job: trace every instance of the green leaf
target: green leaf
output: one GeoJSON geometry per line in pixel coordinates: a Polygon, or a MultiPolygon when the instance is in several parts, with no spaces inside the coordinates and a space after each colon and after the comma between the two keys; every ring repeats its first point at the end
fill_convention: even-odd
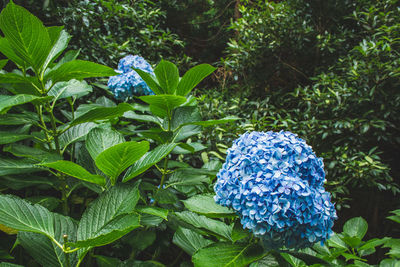
{"type": "Polygon", "coordinates": [[[174,204],[178,202],[178,198],[175,193],[168,189],[159,189],[156,193],[154,197],[155,201],[161,204],[174,204]]]}
{"type": "Polygon", "coordinates": [[[319,264],[323,264],[329,266],[329,263],[326,261],[322,259],[312,255],[306,253],[291,251],[287,251],[286,253],[291,255],[303,261],[308,265],[319,264]]]}
{"type": "Polygon", "coordinates": [[[30,138],[33,136],[24,134],[10,132],[6,132],[0,131],[0,145],[12,143],[22,140],[30,138]]]}
{"type": "Polygon", "coordinates": [[[345,242],[340,238],[338,234],[337,235],[336,233],[331,236],[330,237],[327,241],[327,242],[329,245],[329,246],[342,249],[346,249],[347,250],[348,248],[345,242]]]}
{"type": "Polygon", "coordinates": [[[97,124],[90,122],[86,122],[88,123],[83,123],[72,127],[60,135],[59,138],[60,145],[63,149],[70,144],[80,140],[84,138],[89,132],[89,131],[94,128],[99,126],[97,124]]]}
{"type": "Polygon", "coordinates": [[[219,124],[223,124],[235,121],[241,119],[235,116],[229,116],[224,118],[215,120],[201,121],[190,123],[189,124],[197,125],[205,127],[213,126],[219,124]]]}
{"type": "Polygon", "coordinates": [[[183,221],[197,228],[199,228],[207,230],[210,232],[215,234],[228,240],[232,240],[231,239],[232,226],[228,226],[223,222],[218,220],[214,220],[201,215],[198,215],[194,213],[187,211],[182,211],[184,212],[179,212],[175,213],[176,216],[183,221]]]}
{"type": "Polygon", "coordinates": [[[38,161],[39,162],[50,162],[60,160],[63,158],[58,154],[47,151],[37,148],[22,145],[18,144],[11,144],[3,149],[3,151],[11,153],[15,156],[20,157],[32,158],[33,159],[38,161]]]}
{"type": "MultiPolygon", "coordinates": [[[[45,236],[36,233],[24,232],[18,232],[18,241],[24,248],[37,262],[43,266],[47,267],[60,266],[67,266],[67,261],[66,254],[53,242],[45,236]]],[[[54,238],[61,244],[64,242],[63,235],[68,235],[68,240],[72,241],[72,242],[76,240],[76,230],[77,226],[71,218],[54,213],[53,212],[55,224],[54,228],[55,230],[54,238]]],[[[75,266],[77,262],[77,252],[73,253],[69,253],[69,259],[71,266],[75,266]]]]}
{"type": "Polygon", "coordinates": [[[16,65],[22,67],[20,68],[25,68],[25,64],[24,60],[17,56],[11,46],[8,40],[5,38],[0,37],[0,52],[4,55],[9,59],[13,61],[16,65]]]}
{"type": "Polygon", "coordinates": [[[26,201],[17,197],[9,195],[0,195],[0,223],[6,226],[19,231],[24,231],[37,233],[45,235],[51,238],[55,235],[54,225],[54,217],[52,213],[45,208],[39,205],[33,205],[26,201]]]}
{"type": "Polygon", "coordinates": [[[122,182],[126,182],[137,176],[145,171],[168,155],[175,147],[176,145],[175,143],[172,143],[168,144],[164,144],[159,146],[152,150],[153,151],[148,152],[130,167],[124,176],[122,182]]]}
{"type": "Polygon", "coordinates": [[[35,115],[37,114],[30,114],[26,112],[27,113],[21,114],[9,114],[11,113],[0,115],[0,125],[17,125],[32,124],[38,121],[38,116],[35,115]]]}
{"type": "Polygon", "coordinates": [[[162,118],[168,117],[171,113],[173,109],[186,102],[187,98],[180,96],[168,95],[165,94],[161,95],[154,95],[144,96],[138,97],[142,100],[150,105],[150,109],[153,114],[162,118]]]}
{"type": "Polygon", "coordinates": [[[115,184],[117,177],[127,168],[138,160],[148,151],[149,147],[149,143],[146,141],[138,142],[132,141],[115,145],[111,147],[100,153],[97,157],[95,161],[97,167],[110,177],[112,184],[115,184]]]}
{"type": "Polygon", "coordinates": [[[167,219],[168,215],[168,210],[163,208],[146,206],[136,207],[136,211],[142,213],[153,215],[163,218],[165,220],[169,220],[167,219]]]}
{"type": "Polygon", "coordinates": [[[162,126],[162,120],[161,120],[157,117],[149,115],[144,115],[138,114],[132,111],[128,111],[124,113],[123,117],[126,118],[136,120],[142,122],[149,122],[154,123],[160,126],[162,126]]]}
{"type": "Polygon", "coordinates": [[[99,64],[88,61],[78,60],[73,60],[63,64],[57,68],[50,71],[45,75],[45,80],[52,80],[53,84],[62,81],[68,81],[74,79],[81,80],[87,78],[109,76],[113,76],[117,74],[112,68],[99,64]]]}
{"type": "MultiPolygon", "coordinates": [[[[23,86],[31,87],[30,80],[31,77],[25,77],[21,75],[23,74],[17,73],[4,73],[6,74],[0,73],[0,83],[11,84],[23,84],[23,86]]],[[[35,93],[30,91],[28,92],[25,90],[26,91],[18,92],[22,94],[23,93],[33,94],[35,93]]],[[[13,89],[16,91],[14,87],[13,89]]],[[[39,91],[34,91],[37,92],[39,91]]]]}
{"type": "Polygon", "coordinates": [[[0,158],[0,176],[12,174],[32,173],[33,172],[43,171],[44,170],[34,165],[38,162],[30,159],[21,159],[15,160],[17,159],[0,158]]]}
{"type": "Polygon", "coordinates": [[[16,5],[11,1],[0,14],[0,28],[17,56],[29,63],[36,71],[40,70],[49,52],[51,43],[48,32],[41,21],[24,8],[16,5]]]}
{"type": "Polygon", "coordinates": [[[249,267],[283,267],[279,263],[275,258],[273,255],[270,254],[257,261],[250,264],[249,267]]]}
{"type": "Polygon", "coordinates": [[[14,106],[19,105],[30,102],[40,97],[33,95],[20,94],[18,95],[12,96],[4,95],[0,95],[0,113],[3,113],[3,110],[14,106]]]}
{"type": "Polygon", "coordinates": [[[188,154],[193,153],[206,149],[207,147],[200,143],[189,143],[191,144],[183,143],[178,143],[178,145],[172,152],[172,153],[177,154],[188,154]]]}
{"type": "MultiPolygon", "coordinates": [[[[80,221],[77,232],[77,241],[95,240],[97,237],[106,236],[107,240],[105,238],[100,240],[112,242],[122,236],[125,232],[114,233],[112,228],[105,228],[110,231],[106,232],[103,230],[107,225],[112,226],[118,226],[118,223],[124,223],[126,219],[136,219],[133,217],[119,217],[122,215],[132,214],[139,199],[138,183],[133,185],[121,184],[113,187],[108,191],[104,193],[91,203],[91,204],[85,211],[80,221]],[[121,218],[119,222],[117,218],[121,218]]],[[[79,251],[79,258],[82,259],[90,248],[86,248],[79,251]]]]}
{"type": "Polygon", "coordinates": [[[8,60],[6,59],[2,60],[0,60],[0,70],[3,69],[8,62],[8,60]]]}
{"type": "Polygon", "coordinates": [[[232,230],[231,239],[232,237],[233,242],[235,242],[242,239],[250,236],[250,231],[247,229],[243,229],[243,227],[239,220],[236,220],[234,224],[234,226],[232,230]]]}
{"type": "Polygon", "coordinates": [[[154,93],[157,95],[166,93],[160,86],[156,80],[155,77],[148,73],[144,71],[139,69],[133,68],[140,76],[154,93]]]}
{"type": "Polygon", "coordinates": [[[357,217],[349,220],[344,224],[343,228],[343,232],[349,236],[352,237],[358,237],[361,241],[362,239],[366,233],[368,228],[368,223],[361,217],[357,217]]]}
{"type": "Polygon", "coordinates": [[[99,128],[94,128],[87,134],[85,143],[87,149],[91,156],[94,161],[100,153],[109,148],[115,145],[125,142],[124,136],[115,130],[99,128]]]}
{"type": "Polygon", "coordinates": [[[148,247],[153,244],[156,239],[156,232],[151,230],[151,229],[147,230],[147,231],[143,229],[138,229],[140,230],[134,231],[125,237],[123,241],[125,244],[125,242],[129,244],[132,248],[138,251],[142,251],[144,250],[148,247]]]}
{"type": "Polygon", "coordinates": [[[172,115],[171,125],[171,129],[174,130],[184,125],[191,124],[191,123],[201,121],[201,116],[196,106],[182,106],[184,107],[179,107],[175,109],[172,115]]]}
{"type": "Polygon", "coordinates": [[[125,112],[133,109],[132,106],[126,103],[122,103],[115,107],[98,107],[90,110],[77,118],[71,122],[71,125],[75,125],[80,124],[86,122],[90,122],[98,120],[105,120],[117,117],[122,116],[125,112]]]}
{"type": "Polygon", "coordinates": [[[202,80],[213,72],[217,69],[208,64],[202,64],[192,68],[184,74],[184,75],[179,82],[178,86],[177,87],[176,94],[181,96],[185,96],[190,93],[193,88],[202,81],[202,80]]]}
{"type": "Polygon", "coordinates": [[[53,44],[51,49],[44,62],[43,67],[43,71],[60,56],[63,51],[67,48],[69,41],[71,37],[66,31],[62,30],[62,27],[52,27],[47,29],[50,36],[53,35],[50,33],[54,32],[55,36],[56,34],[57,36],[54,43],[53,44]]]}
{"type": "Polygon", "coordinates": [[[0,267],[25,267],[21,265],[20,265],[7,262],[1,262],[0,265],[0,267]]]}
{"type": "Polygon", "coordinates": [[[163,60],[155,67],[154,72],[157,78],[158,82],[158,83],[163,90],[166,94],[171,94],[171,95],[175,94],[179,80],[179,73],[178,69],[174,63],[167,61],[163,60]]]}
{"type": "Polygon", "coordinates": [[[245,266],[264,257],[263,248],[256,244],[242,244],[220,243],[215,243],[201,249],[193,255],[192,259],[195,267],[238,267],[245,266]]]}
{"type": "Polygon", "coordinates": [[[68,244],[77,247],[94,247],[106,245],[113,242],[133,230],[141,226],[139,223],[139,216],[136,214],[123,214],[111,220],[104,225],[100,230],[95,233],[96,236],[68,244]]]}
{"type": "Polygon", "coordinates": [[[59,99],[61,99],[73,96],[76,97],[80,97],[88,94],[92,92],[93,88],[84,81],[80,81],[73,79],[67,82],[60,82],[55,84],[47,94],[54,97],[54,102],[58,100],[59,99]]]}
{"type": "Polygon", "coordinates": [[[213,243],[213,241],[206,239],[201,235],[189,229],[179,227],[175,233],[172,242],[176,245],[181,248],[187,253],[190,255],[192,255],[200,249],[209,245],[213,243]]]}
{"type": "Polygon", "coordinates": [[[81,166],[77,164],[70,161],[61,160],[59,161],[39,164],[39,165],[48,167],[56,170],[68,175],[79,179],[88,182],[100,185],[100,186],[104,186],[106,182],[104,177],[99,175],[94,175],[90,173],[85,169],[81,166]]]}
{"type": "Polygon", "coordinates": [[[31,169],[24,172],[26,173],[30,173],[30,175],[23,175],[25,174],[17,175],[10,175],[2,176],[0,180],[0,184],[4,187],[10,188],[14,190],[20,190],[28,187],[35,186],[59,188],[59,184],[57,180],[54,180],[54,177],[50,177],[41,175],[42,176],[36,176],[31,173],[35,171],[36,170],[41,170],[37,168],[38,169],[31,169]]]}
{"type": "Polygon", "coordinates": [[[224,207],[215,203],[214,196],[212,195],[206,194],[208,195],[197,195],[190,198],[186,200],[183,200],[184,206],[189,210],[209,217],[213,217],[217,218],[227,216],[231,216],[236,213],[232,210],[226,207],[224,207]]]}

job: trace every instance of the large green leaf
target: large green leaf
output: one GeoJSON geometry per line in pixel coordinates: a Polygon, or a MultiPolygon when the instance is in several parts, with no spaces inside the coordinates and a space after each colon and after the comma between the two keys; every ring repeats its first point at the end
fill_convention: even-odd
{"type": "Polygon", "coordinates": [[[9,42],[6,38],[0,37],[0,53],[1,53],[11,60],[18,66],[25,68],[25,64],[24,60],[17,56],[11,46],[9,42]]]}
{"type": "Polygon", "coordinates": [[[260,245],[254,244],[244,244],[238,243],[234,244],[228,243],[215,243],[201,249],[194,254],[192,259],[195,267],[237,267],[246,266],[251,263],[256,261],[264,257],[263,249],[260,245]]]}
{"type": "Polygon", "coordinates": [[[0,145],[12,143],[22,140],[30,138],[33,136],[24,134],[19,133],[7,132],[0,131],[0,145]]]}
{"type": "Polygon", "coordinates": [[[25,112],[22,114],[13,114],[7,113],[9,114],[4,114],[0,115],[0,125],[17,125],[32,124],[38,121],[38,117],[36,114],[32,113],[25,112]]]}
{"type": "Polygon", "coordinates": [[[1,113],[6,109],[14,106],[19,105],[30,102],[34,100],[39,98],[38,96],[32,95],[23,94],[19,94],[19,95],[10,96],[6,95],[0,95],[0,113],[1,113]]]}
{"type": "Polygon", "coordinates": [[[191,123],[186,123],[189,124],[197,125],[205,127],[213,126],[219,124],[223,124],[235,121],[241,119],[235,116],[229,116],[221,119],[213,120],[203,121],[199,121],[191,123]]]}
{"type": "Polygon", "coordinates": [[[157,95],[141,96],[140,99],[150,105],[150,109],[153,114],[162,118],[168,117],[171,113],[173,109],[186,102],[186,98],[182,96],[177,96],[164,94],[162,95],[157,95]]]}
{"type": "Polygon", "coordinates": [[[110,177],[112,184],[115,184],[117,177],[127,168],[138,160],[148,151],[149,147],[149,143],[146,141],[138,142],[132,141],[115,145],[111,147],[100,153],[97,157],[95,161],[97,167],[110,177]]]}
{"type": "Polygon", "coordinates": [[[176,94],[181,96],[185,96],[190,93],[190,91],[206,77],[216,70],[214,69],[217,69],[208,64],[202,64],[192,68],[184,74],[184,75],[179,82],[178,86],[177,87],[176,94]]]}
{"type": "Polygon", "coordinates": [[[75,125],[80,124],[86,122],[91,122],[97,120],[104,120],[122,116],[125,112],[133,109],[132,106],[126,103],[122,103],[115,107],[98,107],[90,110],[77,118],[71,122],[71,125],[75,125]]]}
{"type": "Polygon", "coordinates": [[[37,233],[46,235],[50,238],[54,238],[55,231],[54,228],[54,215],[49,211],[45,208],[39,205],[33,205],[26,201],[17,197],[9,195],[0,195],[0,223],[6,226],[19,231],[24,231],[37,233]]]}
{"type": "Polygon", "coordinates": [[[360,239],[362,239],[366,233],[368,229],[368,223],[361,217],[357,217],[349,220],[344,224],[343,228],[343,232],[349,236],[352,237],[356,237],[360,239]]]}
{"type": "Polygon", "coordinates": [[[56,101],[59,99],[70,97],[72,96],[79,97],[86,95],[91,92],[92,92],[93,88],[84,81],[80,81],[73,79],[67,82],[60,82],[54,85],[51,89],[47,94],[50,96],[54,96],[54,100],[52,101],[56,101]]]}
{"type": "Polygon", "coordinates": [[[176,145],[175,143],[172,143],[168,144],[164,144],[157,147],[151,151],[142,156],[141,158],[130,167],[124,176],[122,182],[126,182],[137,176],[145,171],[168,155],[175,147],[176,145]]]}
{"type": "Polygon", "coordinates": [[[36,71],[40,70],[50,50],[51,42],[48,32],[41,21],[22,7],[16,5],[11,1],[1,13],[0,16],[0,28],[17,56],[28,62],[36,71]]]}
{"type": "MultiPolygon", "coordinates": [[[[49,267],[58,266],[62,267],[67,266],[67,261],[66,254],[53,242],[45,236],[40,234],[27,232],[18,232],[18,241],[31,256],[40,264],[45,267],[49,267]]],[[[55,225],[54,228],[55,232],[54,237],[61,245],[64,241],[63,235],[68,235],[68,240],[73,243],[76,239],[76,229],[77,227],[75,223],[71,218],[54,213],[53,212],[55,225]]],[[[77,262],[77,252],[73,253],[69,253],[68,255],[71,266],[75,266],[77,262]]]]}
{"type": "Polygon", "coordinates": [[[68,81],[74,79],[80,80],[86,78],[99,77],[108,76],[112,76],[117,74],[112,68],[99,64],[88,61],[78,60],[73,60],[63,64],[57,68],[50,71],[46,74],[45,79],[47,80],[51,79],[53,83],[61,81],[68,81]]]}
{"type": "Polygon", "coordinates": [[[154,93],[157,94],[157,95],[166,93],[160,86],[156,80],[156,78],[150,74],[142,70],[134,68],[134,69],[140,76],[154,93]]]}
{"type": "Polygon", "coordinates": [[[123,135],[114,130],[108,129],[99,128],[95,128],[90,131],[86,137],[86,147],[91,156],[94,161],[100,153],[112,146],[125,142],[123,135]]]}
{"type": "Polygon", "coordinates": [[[124,113],[123,117],[143,122],[149,122],[154,123],[160,126],[162,126],[162,120],[157,117],[149,115],[144,115],[138,114],[133,111],[128,111],[124,113]]]}
{"type": "Polygon", "coordinates": [[[44,150],[37,148],[27,146],[18,144],[11,144],[3,149],[3,151],[11,153],[15,156],[20,157],[24,157],[33,159],[38,161],[39,162],[50,162],[60,160],[63,158],[58,154],[54,153],[44,150]]]}
{"type": "Polygon", "coordinates": [[[193,255],[196,251],[213,243],[211,240],[206,239],[201,235],[189,229],[185,228],[179,227],[175,233],[172,242],[176,245],[183,249],[184,251],[190,255],[193,255]]]}
{"type": "Polygon", "coordinates": [[[227,226],[224,222],[217,220],[211,219],[201,215],[196,214],[192,212],[186,211],[182,211],[184,212],[179,212],[175,213],[176,216],[183,221],[189,224],[195,226],[193,227],[204,229],[216,235],[224,238],[228,240],[232,240],[231,239],[232,226],[227,226]]]}
{"type": "Polygon", "coordinates": [[[66,31],[62,30],[62,27],[50,27],[52,28],[48,28],[48,32],[51,38],[52,33],[54,32],[55,37],[55,41],[53,42],[52,47],[45,60],[43,66],[43,70],[46,70],[47,67],[56,60],[67,47],[68,43],[71,38],[71,37],[66,31]]]}
{"type": "MultiPolygon", "coordinates": [[[[31,77],[25,77],[23,76],[19,73],[0,73],[0,83],[13,84],[23,84],[23,86],[31,86],[30,81],[31,77]]],[[[33,94],[33,92],[31,91],[27,92],[26,89],[23,91],[18,93],[24,94],[22,93],[33,94]]],[[[39,92],[36,90],[35,88],[36,92],[39,92]]]]}
{"type": "Polygon", "coordinates": [[[36,166],[37,161],[29,159],[16,159],[0,158],[0,176],[12,174],[16,174],[29,173],[36,172],[44,170],[43,169],[36,166]]]}
{"type": "Polygon", "coordinates": [[[158,82],[158,83],[163,90],[166,94],[171,94],[171,95],[175,94],[176,89],[179,81],[179,72],[177,67],[173,63],[168,61],[163,60],[155,67],[154,72],[157,78],[158,82]]]}
{"type": "MultiPolygon", "coordinates": [[[[85,211],[80,221],[77,232],[77,242],[83,242],[89,240],[95,240],[99,238],[104,241],[111,242],[121,237],[125,234],[125,230],[126,222],[129,218],[134,220],[135,226],[136,224],[134,217],[126,217],[122,215],[132,214],[139,199],[138,184],[133,185],[121,184],[111,188],[110,190],[104,193],[91,204],[85,211]],[[113,228],[111,227],[116,226],[121,225],[123,229],[119,232],[115,232],[114,230],[118,231],[118,228],[113,228]],[[104,228],[108,231],[103,230],[104,228]]],[[[90,247],[79,251],[81,260],[90,248],[90,247]]]]}
{"type": "Polygon", "coordinates": [[[141,206],[136,208],[136,212],[137,210],[138,212],[152,215],[160,217],[164,219],[165,220],[167,220],[169,211],[166,209],[161,208],[157,207],[145,206],[141,206]]]}
{"type": "Polygon", "coordinates": [[[182,126],[195,122],[201,121],[201,116],[197,107],[198,106],[182,106],[184,107],[179,107],[174,110],[172,115],[171,124],[171,129],[174,130],[181,126],[182,126]]]}
{"type": "Polygon", "coordinates": [[[104,186],[106,182],[104,177],[99,175],[94,175],[90,173],[85,169],[81,166],[77,164],[70,161],[61,160],[59,161],[39,164],[42,166],[45,166],[56,170],[68,175],[79,179],[88,182],[104,186]]]}
{"type": "Polygon", "coordinates": [[[137,228],[141,226],[139,223],[139,215],[135,214],[123,214],[113,219],[103,226],[100,230],[96,232],[95,236],[84,240],[80,240],[76,242],[70,244],[76,247],[94,247],[106,245],[120,238],[126,234],[137,228]]]}
{"type": "Polygon", "coordinates": [[[98,124],[90,122],[86,122],[88,123],[83,123],[72,127],[60,135],[59,138],[60,145],[63,149],[70,144],[82,139],[88,134],[90,130],[98,126],[98,124]]]}
{"type": "Polygon", "coordinates": [[[212,195],[206,194],[208,195],[197,195],[183,201],[186,208],[191,211],[208,216],[209,217],[216,217],[231,216],[236,213],[232,210],[226,207],[224,207],[215,203],[214,196],[212,195]]]}

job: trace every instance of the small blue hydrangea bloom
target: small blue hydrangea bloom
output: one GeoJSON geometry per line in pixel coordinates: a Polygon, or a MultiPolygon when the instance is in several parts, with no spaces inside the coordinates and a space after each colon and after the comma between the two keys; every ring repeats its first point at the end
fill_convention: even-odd
{"type": "Polygon", "coordinates": [[[149,63],[141,57],[136,55],[128,55],[120,60],[118,66],[118,70],[116,70],[120,75],[110,77],[108,82],[108,86],[114,95],[116,99],[123,100],[131,96],[136,95],[151,95],[155,94],[152,91],[139,75],[132,68],[140,69],[150,74],[154,75],[153,69],[149,63]]]}
{"type": "Polygon", "coordinates": [[[277,133],[271,131],[267,132],[253,132],[244,134],[234,141],[233,146],[228,149],[226,161],[217,175],[217,181],[214,187],[216,193],[215,200],[218,204],[234,209],[239,215],[243,227],[251,230],[256,236],[261,238],[264,244],[269,248],[303,248],[312,246],[315,242],[324,242],[331,234],[334,221],[337,217],[335,208],[331,201],[330,195],[323,187],[325,176],[322,159],[317,157],[310,146],[302,139],[290,132],[281,131],[277,133]]]}

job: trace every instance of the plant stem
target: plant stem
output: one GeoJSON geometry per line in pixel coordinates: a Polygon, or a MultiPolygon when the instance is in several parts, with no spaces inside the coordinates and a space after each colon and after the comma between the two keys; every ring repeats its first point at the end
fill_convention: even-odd
{"type": "MultiPolygon", "coordinates": [[[[63,236],[64,243],[63,246],[63,250],[67,249],[66,248],[66,244],[68,241],[68,236],[69,235],[65,234],[63,236]]],[[[69,267],[71,266],[70,263],[69,253],[63,253],[65,254],[66,262],[66,266],[69,267]]]]}

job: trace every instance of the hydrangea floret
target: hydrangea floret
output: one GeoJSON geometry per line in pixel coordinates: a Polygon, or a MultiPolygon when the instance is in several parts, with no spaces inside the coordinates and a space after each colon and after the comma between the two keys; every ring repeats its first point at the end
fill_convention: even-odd
{"type": "Polygon", "coordinates": [[[253,132],[244,134],[234,141],[233,146],[228,149],[226,161],[217,175],[217,181],[214,187],[216,193],[215,200],[218,204],[231,208],[237,212],[244,228],[251,230],[255,236],[260,237],[267,247],[276,249],[282,247],[299,249],[311,246],[317,242],[324,242],[332,233],[332,227],[335,219],[337,219],[336,212],[329,193],[324,188],[325,175],[322,158],[317,157],[310,146],[302,139],[293,133],[285,131],[275,132],[253,132]]]}
{"type": "Polygon", "coordinates": [[[152,75],[154,75],[153,69],[149,63],[143,58],[137,55],[128,55],[120,60],[116,72],[120,73],[120,75],[110,77],[108,82],[108,86],[116,98],[120,100],[125,100],[125,99],[134,95],[151,95],[155,94],[152,91],[139,75],[133,68],[139,69],[144,71],[152,75]]]}

